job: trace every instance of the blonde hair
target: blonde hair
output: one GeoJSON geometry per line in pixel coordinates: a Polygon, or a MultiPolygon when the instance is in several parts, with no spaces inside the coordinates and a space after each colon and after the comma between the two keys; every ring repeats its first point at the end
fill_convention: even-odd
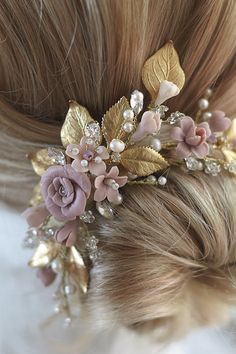
{"type": "MultiPolygon", "coordinates": [[[[122,96],[130,94],[134,88],[143,90],[140,78],[143,62],[168,40],[173,40],[188,80],[181,94],[170,102],[170,109],[177,109],[191,115],[195,112],[197,101],[209,85],[215,89],[210,108],[220,108],[232,116],[236,113],[235,89],[236,57],[236,35],[234,23],[236,12],[235,0],[167,0],[87,0],[56,1],[50,0],[30,2],[23,0],[2,0],[0,7],[0,32],[1,44],[0,66],[1,90],[0,94],[1,152],[0,162],[1,178],[1,198],[17,204],[25,203],[36,180],[25,156],[27,152],[42,146],[59,143],[59,133],[68,105],[68,100],[72,98],[88,108],[91,114],[99,120],[104,112],[122,96]]],[[[179,170],[171,169],[168,186],[163,190],[151,187],[133,187],[125,190],[125,203],[118,208],[118,216],[112,223],[101,221],[96,230],[101,239],[101,256],[97,265],[93,270],[88,303],[102,308],[108,303],[110,317],[117,319],[123,324],[137,328],[164,327],[174,335],[181,329],[197,324],[208,324],[221,317],[223,307],[232,302],[234,294],[235,230],[235,181],[227,176],[213,178],[202,174],[186,175],[179,170]]]]}

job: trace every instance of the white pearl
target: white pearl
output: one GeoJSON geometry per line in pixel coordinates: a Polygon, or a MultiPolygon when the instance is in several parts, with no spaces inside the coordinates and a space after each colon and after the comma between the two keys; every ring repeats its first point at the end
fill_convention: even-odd
{"type": "Polygon", "coordinates": [[[158,179],[158,183],[163,186],[167,183],[167,181],[166,177],[162,176],[161,175],[158,179]]]}
{"type": "Polygon", "coordinates": [[[56,273],[60,273],[58,272],[62,271],[62,266],[61,262],[60,262],[57,260],[53,260],[51,263],[51,269],[56,273]]]}
{"type": "Polygon", "coordinates": [[[64,289],[64,293],[67,295],[74,294],[76,290],[76,287],[72,284],[68,284],[66,285],[65,285],[64,289]]]}
{"type": "Polygon", "coordinates": [[[102,158],[100,156],[96,156],[95,159],[95,163],[101,163],[102,162],[102,158]]]}
{"type": "Polygon", "coordinates": [[[134,125],[130,122],[126,122],[123,126],[123,130],[128,133],[132,132],[134,128],[134,125]]]}
{"type": "Polygon", "coordinates": [[[118,152],[118,153],[122,152],[125,148],[125,143],[122,141],[118,139],[114,139],[110,142],[110,146],[109,144],[111,150],[114,152],[118,152]]]}
{"type": "Polygon", "coordinates": [[[206,120],[210,119],[212,117],[212,113],[210,112],[204,112],[203,115],[203,119],[206,120]]]}
{"type": "Polygon", "coordinates": [[[67,327],[71,324],[72,321],[71,317],[66,317],[64,321],[64,326],[67,327]]]}
{"type": "Polygon", "coordinates": [[[154,137],[151,141],[151,145],[150,146],[157,151],[160,151],[161,149],[161,143],[159,139],[155,138],[154,137]]]}
{"type": "Polygon", "coordinates": [[[125,110],[123,113],[123,116],[125,120],[133,119],[134,118],[134,114],[133,110],[127,109],[129,110],[125,110]]]}
{"type": "Polygon", "coordinates": [[[55,305],[54,309],[54,313],[57,314],[61,312],[61,308],[60,305],[55,305]]]}
{"type": "Polygon", "coordinates": [[[123,198],[121,194],[119,192],[117,199],[115,203],[112,204],[119,205],[123,202],[123,198]]]}
{"type": "Polygon", "coordinates": [[[203,168],[203,164],[200,160],[198,163],[198,170],[202,170],[203,168]]]}
{"type": "Polygon", "coordinates": [[[204,110],[208,108],[209,104],[209,101],[207,99],[203,98],[199,100],[198,104],[200,109],[204,110]]]}
{"type": "Polygon", "coordinates": [[[88,161],[86,160],[81,160],[80,164],[81,164],[82,167],[87,167],[88,165],[88,161]]]}
{"type": "Polygon", "coordinates": [[[208,88],[205,93],[206,95],[206,96],[210,97],[212,94],[212,89],[208,88]]]}
{"type": "Polygon", "coordinates": [[[156,182],[156,177],[153,175],[149,175],[147,178],[148,181],[151,182],[156,182]]]}

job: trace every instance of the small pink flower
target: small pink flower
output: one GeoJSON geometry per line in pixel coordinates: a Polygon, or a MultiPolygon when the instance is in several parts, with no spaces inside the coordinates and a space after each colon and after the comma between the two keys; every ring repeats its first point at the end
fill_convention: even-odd
{"type": "Polygon", "coordinates": [[[205,139],[210,138],[211,132],[208,122],[203,122],[196,126],[192,118],[185,116],[180,122],[180,127],[176,127],[172,128],[171,133],[171,138],[175,140],[179,141],[176,150],[178,156],[182,158],[188,157],[191,153],[195,154],[199,158],[204,158],[209,152],[209,147],[205,139]]]}
{"type": "Polygon", "coordinates": [[[75,220],[67,223],[55,232],[55,239],[57,242],[66,246],[69,247],[73,246],[76,242],[77,238],[77,221],[75,220]]]}
{"type": "Polygon", "coordinates": [[[96,190],[94,194],[94,200],[98,202],[99,202],[107,198],[109,202],[113,203],[117,203],[119,200],[119,193],[118,189],[126,184],[128,177],[126,176],[119,176],[119,170],[117,166],[113,166],[109,172],[99,176],[95,178],[95,186],[96,190]]]}
{"type": "Polygon", "coordinates": [[[91,144],[88,144],[88,137],[83,137],[78,145],[71,144],[67,146],[66,153],[69,156],[74,159],[72,166],[76,171],[81,172],[86,172],[90,171],[92,174],[97,175],[103,174],[106,170],[106,165],[104,161],[109,158],[109,154],[107,148],[104,146],[98,146],[97,148],[91,139],[91,144]]]}
{"type": "Polygon", "coordinates": [[[160,130],[161,124],[160,114],[153,111],[147,111],[143,113],[142,117],[137,129],[133,135],[132,134],[131,141],[133,142],[137,142],[141,140],[145,137],[150,134],[156,134],[160,130]]]}
{"type": "Polygon", "coordinates": [[[30,207],[25,210],[22,215],[24,216],[27,222],[30,227],[36,227],[43,223],[46,217],[50,215],[50,214],[45,205],[46,204],[41,204],[39,205],[34,207],[30,207]]]}
{"type": "Polygon", "coordinates": [[[230,126],[231,124],[231,120],[227,117],[226,117],[224,112],[222,111],[217,110],[211,113],[213,114],[209,120],[209,125],[212,132],[223,132],[227,130],[230,126]]]}
{"type": "Polygon", "coordinates": [[[56,277],[56,273],[49,267],[43,267],[38,269],[36,274],[39,279],[41,280],[44,285],[44,286],[48,286],[52,284],[56,277]]]}
{"type": "Polygon", "coordinates": [[[89,177],[84,173],[77,173],[69,164],[64,166],[51,166],[43,175],[41,179],[41,189],[42,195],[45,201],[45,204],[50,213],[59,221],[73,220],[84,212],[87,200],[91,191],[91,183],[89,177]]]}
{"type": "Polygon", "coordinates": [[[179,94],[180,91],[178,87],[172,82],[165,80],[160,83],[160,86],[157,98],[155,102],[156,105],[160,105],[166,101],[167,100],[179,94]]]}

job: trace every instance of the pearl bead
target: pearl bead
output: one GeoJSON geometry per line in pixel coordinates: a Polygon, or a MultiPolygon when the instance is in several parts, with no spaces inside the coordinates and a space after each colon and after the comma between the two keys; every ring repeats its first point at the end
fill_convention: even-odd
{"type": "Polygon", "coordinates": [[[101,163],[102,162],[102,158],[100,156],[96,156],[95,159],[95,163],[101,163]]]}
{"type": "Polygon", "coordinates": [[[64,326],[67,327],[71,324],[72,321],[71,317],[66,317],[64,321],[64,326]]]}
{"type": "Polygon", "coordinates": [[[82,167],[87,167],[88,165],[88,161],[86,160],[81,160],[80,164],[81,164],[82,167]]]}
{"type": "Polygon", "coordinates": [[[212,113],[210,112],[204,112],[203,115],[203,119],[206,120],[210,119],[212,115],[212,113]]]}
{"type": "Polygon", "coordinates": [[[54,313],[57,314],[61,312],[61,308],[60,305],[55,305],[54,309],[54,313]]]}
{"type": "Polygon", "coordinates": [[[203,163],[200,161],[199,161],[197,166],[199,166],[197,168],[199,169],[197,170],[202,170],[203,168],[203,163]]]}
{"type": "Polygon", "coordinates": [[[212,94],[212,89],[208,88],[205,93],[207,97],[210,97],[212,94]]]}
{"type": "Polygon", "coordinates": [[[147,178],[148,181],[151,182],[156,182],[156,177],[153,175],[149,175],[147,178]]]}
{"type": "Polygon", "coordinates": [[[115,202],[112,204],[119,205],[123,202],[123,198],[121,194],[119,192],[116,202],[115,202]]]}
{"type": "Polygon", "coordinates": [[[123,130],[128,133],[132,132],[134,128],[134,125],[130,122],[126,122],[123,126],[123,130]]]}
{"type": "Polygon", "coordinates": [[[161,149],[161,143],[159,139],[155,138],[154,137],[151,141],[151,145],[150,146],[157,151],[160,151],[161,149]]]}
{"type": "Polygon", "coordinates": [[[67,284],[66,286],[65,284],[64,291],[64,292],[66,295],[70,295],[75,293],[76,289],[76,287],[72,284],[67,284]]]}
{"type": "Polygon", "coordinates": [[[134,118],[134,114],[133,110],[132,110],[128,109],[130,110],[126,110],[123,112],[123,116],[125,120],[133,119],[134,118]]]}
{"type": "Polygon", "coordinates": [[[158,179],[158,183],[163,186],[167,183],[167,181],[166,177],[162,176],[161,175],[158,179]]]}
{"type": "Polygon", "coordinates": [[[203,110],[207,109],[209,105],[209,101],[206,99],[203,98],[199,100],[198,104],[200,109],[203,110]]]}
{"type": "Polygon", "coordinates": [[[62,271],[62,266],[61,262],[60,262],[57,260],[53,260],[51,263],[51,269],[56,273],[60,273],[58,272],[62,271]]]}
{"type": "Polygon", "coordinates": [[[125,149],[125,143],[122,141],[118,139],[114,139],[110,142],[110,146],[109,144],[111,150],[114,152],[120,153],[121,152],[125,149]]]}

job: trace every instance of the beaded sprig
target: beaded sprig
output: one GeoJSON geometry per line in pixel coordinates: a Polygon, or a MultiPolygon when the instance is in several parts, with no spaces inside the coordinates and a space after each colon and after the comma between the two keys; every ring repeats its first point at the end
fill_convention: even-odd
{"type": "Polygon", "coordinates": [[[143,83],[152,98],[147,110],[143,110],[145,96],[136,89],[131,95],[130,101],[123,97],[107,111],[103,117],[101,126],[92,118],[87,109],[74,101],[70,101],[70,106],[61,130],[61,138],[62,146],[50,147],[28,154],[34,170],[41,178],[40,183],[35,187],[29,208],[24,213],[29,226],[23,246],[36,249],[28,265],[37,269],[37,274],[46,286],[59,277],[58,288],[55,293],[56,304],[55,311],[65,313],[65,323],[69,324],[73,316],[70,305],[70,300],[73,294],[86,295],[89,284],[89,271],[98,256],[98,240],[93,233],[97,213],[108,219],[114,218],[114,210],[124,201],[120,189],[131,184],[166,186],[168,170],[173,166],[185,169],[187,174],[199,170],[216,177],[223,169],[236,176],[236,120],[232,121],[221,111],[209,111],[209,101],[212,91],[208,89],[204,97],[199,100],[198,105],[199,109],[194,119],[178,111],[168,114],[169,108],[162,104],[172,97],[178,95],[184,84],[185,76],[172,42],[169,42],[145,62],[142,72],[143,83]],[[165,141],[161,141],[164,129],[165,141]]]}

